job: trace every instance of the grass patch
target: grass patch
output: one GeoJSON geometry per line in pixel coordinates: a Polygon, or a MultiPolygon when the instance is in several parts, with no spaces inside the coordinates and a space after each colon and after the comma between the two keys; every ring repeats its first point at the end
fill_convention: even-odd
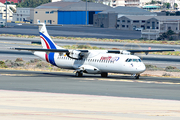
{"type": "Polygon", "coordinates": [[[169,55],[180,56],[180,51],[175,51],[171,52],[153,52],[148,54],[150,54],[163,55],[169,55]]]}
{"type": "Polygon", "coordinates": [[[170,66],[167,66],[165,69],[165,71],[170,72],[180,72],[180,68],[179,70],[177,67],[170,66]]]}
{"type": "Polygon", "coordinates": [[[91,49],[104,50],[105,48],[93,46],[87,45],[66,45],[64,46],[63,47],[63,48],[68,49],[91,49]]]}
{"type": "Polygon", "coordinates": [[[155,71],[160,70],[158,71],[163,70],[165,69],[161,68],[156,67],[158,66],[148,64],[146,65],[144,66],[146,66],[146,70],[155,71]]]}
{"type": "Polygon", "coordinates": [[[4,61],[0,61],[0,68],[7,68],[7,67],[4,61]]]}

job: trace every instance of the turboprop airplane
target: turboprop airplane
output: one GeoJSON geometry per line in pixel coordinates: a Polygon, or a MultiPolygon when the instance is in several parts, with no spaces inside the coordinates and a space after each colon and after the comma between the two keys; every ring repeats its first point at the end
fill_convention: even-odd
{"type": "Polygon", "coordinates": [[[146,68],[144,64],[141,59],[137,56],[133,55],[135,54],[133,53],[144,52],[147,54],[150,52],[175,51],[173,50],[77,50],[65,49],[56,45],[52,40],[47,31],[46,26],[44,23],[39,23],[38,26],[39,26],[39,30],[41,42],[43,48],[42,49],[30,48],[14,48],[12,49],[19,50],[25,50],[30,51],[35,55],[55,66],[66,69],[74,69],[75,71],[75,76],[79,77],[83,77],[83,73],[92,74],[101,74],[101,77],[107,77],[109,72],[110,73],[116,73],[129,74],[133,75],[136,79],[139,79],[140,75],[140,74],[144,72],[146,68]]]}

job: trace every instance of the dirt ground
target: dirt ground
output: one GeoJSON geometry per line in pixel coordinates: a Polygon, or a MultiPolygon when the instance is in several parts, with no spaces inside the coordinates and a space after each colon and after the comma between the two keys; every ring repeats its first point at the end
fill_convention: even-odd
{"type": "Polygon", "coordinates": [[[150,71],[146,70],[145,72],[140,75],[145,76],[155,76],[160,77],[164,76],[165,77],[174,77],[177,78],[175,77],[179,78],[180,76],[180,72],[173,72],[159,71],[150,71]]]}

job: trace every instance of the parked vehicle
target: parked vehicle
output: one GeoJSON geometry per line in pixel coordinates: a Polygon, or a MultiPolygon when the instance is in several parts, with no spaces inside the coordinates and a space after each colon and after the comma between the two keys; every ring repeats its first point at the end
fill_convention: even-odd
{"type": "Polygon", "coordinates": [[[135,28],[136,31],[140,31],[144,29],[142,28],[135,28]]]}
{"type": "Polygon", "coordinates": [[[4,27],[5,25],[5,21],[0,21],[0,27],[4,27]]]}

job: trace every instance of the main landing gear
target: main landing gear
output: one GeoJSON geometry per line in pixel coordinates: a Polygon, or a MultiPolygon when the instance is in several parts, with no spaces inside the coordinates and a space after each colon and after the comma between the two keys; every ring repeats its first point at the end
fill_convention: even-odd
{"type": "Polygon", "coordinates": [[[82,77],[83,76],[83,72],[77,71],[75,74],[76,77],[82,77]]]}
{"type": "Polygon", "coordinates": [[[107,77],[108,75],[108,73],[101,73],[101,77],[107,77]]]}

